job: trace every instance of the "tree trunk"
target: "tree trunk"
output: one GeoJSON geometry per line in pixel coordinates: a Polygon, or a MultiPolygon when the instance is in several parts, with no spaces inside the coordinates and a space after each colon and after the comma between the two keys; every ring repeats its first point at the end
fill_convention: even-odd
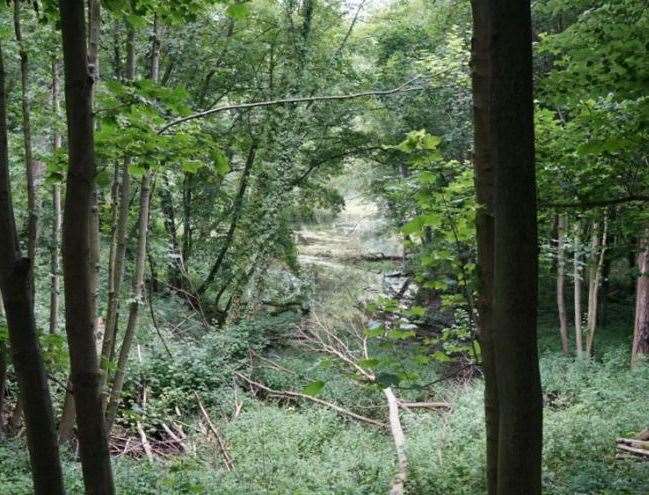
{"type": "Polygon", "coordinates": [[[202,295],[210,286],[219,270],[234,239],[235,233],[243,208],[244,198],[247,187],[248,181],[255,159],[257,146],[254,142],[249,151],[241,178],[238,192],[232,207],[232,217],[227,235],[219,254],[206,279],[198,289],[198,295],[202,295]]]}
{"type": "Polygon", "coordinates": [[[103,425],[99,385],[100,378],[95,339],[96,318],[93,297],[93,274],[90,231],[92,202],[96,170],[94,151],[94,136],[92,108],[92,91],[94,76],[88,68],[88,59],[84,2],[80,0],[59,0],[64,56],[66,108],[68,131],[69,163],[63,225],[63,259],[65,284],[66,328],[70,353],[71,379],[74,394],[81,462],[86,493],[93,495],[114,494],[114,489],[107,440],[103,425]]]}
{"type": "MultiPolygon", "coordinates": [[[[120,350],[117,366],[110,393],[105,419],[105,427],[107,432],[111,431],[118,409],[121,398],[121,394],[125,378],[130,350],[137,326],[140,306],[144,303],[145,294],[144,287],[144,279],[146,263],[150,200],[150,191],[152,176],[152,172],[147,169],[141,183],[140,194],[140,206],[138,226],[138,241],[133,288],[132,301],[130,305],[128,322],[120,350]]],[[[160,41],[158,37],[159,33],[159,24],[155,15],[154,28],[152,39],[152,52],[149,78],[157,84],[159,74],[160,41]]]]}
{"type": "MultiPolygon", "coordinates": [[[[51,280],[49,328],[50,333],[56,333],[58,328],[59,312],[60,284],[60,274],[61,270],[60,261],[62,218],[61,187],[59,183],[55,183],[52,190],[53,216],[51,258],[51,280]]],[[[52,109],[55,119],[59,119],[60,109],[60,104],[59,95],[60,87],[59,68],[56,60],[52,59],[52,109]]],[[[61,147],[61,137],[59,133],[54,131],[52,142],[52,147],[54,153],[61,147]]]]}
{"type": "MultiPolygon", "coordinates": [[[[113,256],[110,265],[106,315],[106,324],[104,336],[102,343],[100,360],[102,369],[101,388],[103,393],[108,382],[110,365],[114,357],[115,341],[119,317],[119,300],[124,271],[127,243],[129,209],[131,186],[129,171],[130,159],[125,158],[122,167],[118,186],[119,190],[119,205],[115,205],[118,210],[117,225],[114,225],[112,242],[115,247],[113,256]]],[[[134,30],[129,25],[127,37],[127,56],[126,79],[131,82],[135,77],[134,30]]],[[[102,409],[104,409],[107,401],[107,394],[102,393],[102,409]]]]}
{"type": "Polygon", "coordinates": [[[147,171],[141,182],[138,244],[133,289],[132,300],[130,304],[128,321],[121,347],[107,407],[105,423],[106,431],[110,432],[116,416],[121,398],[121,393],[124,383],[130,350],[137,326],[139,311],[144,299],[144,278],[146,255],[146,244],[147,240],[151,174],[147,171]]]}
{"type": "Polygon", "coordinates": [[[579,358],[583,356],[582,331],[582,311],[581,307],[582,293],[582,270],[583,270],[581,258],[581,224],[578,219],[575,223],[573,232],[574,254],[574,270],[573,274],[574,286],[574,312],[576,356],[579,358]]]}
{"type": "Polygon", "coordinates": [[[591,357],[593,349],[594,336],[597,325],[597,312],[599,304],[599,290],[602,274],[602,269],[606,253],[606,244],[608,232],[608,219],[605,213],[603,230],[600,239],[598,223],[594,223],[591,241],[591,260],[589,274],[589,293],[588,306],[587,327],[588,333],[586,347],[586,355],[591,357]]]}
{"type": "Polygon", "coordinates": [[[637,258],[639,273],[636,284],[636,298],[635,321],[631,363],[633,367],[644,355],[649,354],[649,228],[645,234],[640,246],[640,251],[637,258]]]}
{"type": "MultiPolygon", "coordinates": [[[[7,357],[7,348],[4,340],[0,340],[0,345],[0,441],[5,439],[5,417],[4,413],[5,401],[5,395],[7,376],[7,370],[8,366],[7,357]]],[[[0,321],[4,321],[4,307],[1,295],[0,296],[0,321]]]]}
{"type": "Polygon", "coordinates": [[[27,257],[31,260],[28,275],[29,283],[33,301],[35,293],[34,272],[36,268],[36,253],[38,238],[38,230],[39,208],[35,172],[35,165],[33,158],[31,124],[31,107],[29,83],[30,74],[28,53],[23,40],[21,22],[21,0],[14,0],[14,28],[16,41],[19,49],[21,81],[22,129],[23,134],[24,156],[27,186],[27,236],[27,257]]]}
{"type": "Polygon", "coordinates": [[[496,178],[494,198],[495,226],[493,322],[494,329],[499,413],[498,469],[498,495],[533,495],[541,493],[542,401],[537,342],[537,305],[538,255],[536,189],[534,150],[531,10],[529,1],[511,0],[491,0],[489,6],[491,32],[490,91],[490,124],[491,158],[496,178]]]}
{"type": "Polygon", "coordinates": [[[560,332],[562,347],[562,352],[567,355],[569,352],[567,314],[565,302],[565,241],[566,219],[564,214],[558,215],[557,234],[557,287],[556,291],[558,312],[560,325],[560,332]]]}
{"type": "Polygon", "coordinates": [[[2,53],[0,46],[0,287],[5,308],[11,351],[24,411],[34,488],[35,494],[63,494],[64,490],[51,401],[46,372],[39,345],[34,314],[33,290],[30,284],[31,262],[30,258],[22,258],[18,241],[10,187],[6,113],[5,76],[2,53]]]}
{"type": "Polygon", "coordinates": [[[481,347],[485,382],[485,411],[486,433],[487,478],[488,495],[497,494],[497,484],[499,412],[493,335],[494,331],[493,319],[494,222],[493,199],[495,178],[490,156],[489,99],[490,43],[490,34],[486,1],[472,0],[473,24],[472,53],[471,67],[472,71],[474,142],[474,164],[477,201],[479,206],[476,213],[476,224],[478,255],[479,292],[478,301],[478,334],[481,347]]]}

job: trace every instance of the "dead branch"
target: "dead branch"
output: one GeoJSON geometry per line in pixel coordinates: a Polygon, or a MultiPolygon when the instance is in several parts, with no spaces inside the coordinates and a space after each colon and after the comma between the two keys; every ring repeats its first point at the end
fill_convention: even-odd
{"type": "Polygon", "coordinates": [[[400,401],[399,399],[398,404],[399,406],[408,409],[413,409],[417,408],[434,410],[441,409],[450,409],[451,407],[449,403],[445,402],[414,402],[400,401]]]}
{"type": "Polygon", "coordinates": [[[153,452],[150,443],[149,443],[144,430],[141,423],[138,421],[136,425],[144,450],[149,461],[151,464],[154,460],[153,452]]]}
{"type": "Polygon", "coordinates": [[[279,391],[272,389],[261,383],[254,381],[241,373],[235,372],[235,375],[246,382],[252,387],[256,387],[274,396],[294,399],[296,398],[308,400],[324,406],[336,411],[341,414],[369,424],[383,428],[387,426],[383,423],[378,421],[355,413],[333,403],[305,394],[288,390],[279,391]]]}
{"type": "Polygon", "coordinates": [[[624,451],[631,452],[631,453],[645,457],[649,457],[649,450],[633,447],[623,444],[619,444],[618,443],[617,448],[624,451]]]}
{"type": "Polygon", "coordinates": [[[196,392],[195,394],[200,410],[208,426],[216,439],[223,456],[225,466],[228,471],[233,471],[234,467],[234,463],[229,453],[224,440],[219,431],[216,427],[212,422],[209,415],[202,402],[198,394],[196,392]]]}
{"type": "Polygon", "coordinates": [[[390,491],[390,495],[402,495],[404,492],[405,483],[407,479],[407,474],[408,464],[405,447],[405,437],[399,416],[399,402],[389,387],[383,390],[388,402],[389,414],[389,419],[390,429],[392,434],[398,461],[398,472],[394,479],[392,487],[390,491]]]}

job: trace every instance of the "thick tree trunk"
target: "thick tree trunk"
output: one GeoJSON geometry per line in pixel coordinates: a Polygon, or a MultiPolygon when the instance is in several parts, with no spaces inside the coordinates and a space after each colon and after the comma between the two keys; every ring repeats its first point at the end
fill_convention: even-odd
{"type": "Polygon", "coordinates": [[[597,223],[593,223],[593,230],[591,238],[591,257],[589,273],[589,296],[588,301],[587,330],[586,355],[591,357],[593,349],[594,337],[597,326],[597,312],[599,305],[599,291],[602,275],[602,269],[606,253],[606,244],[608,233],[608,219],[605,213],[603,230],[600,238],[599,228],[597,223]]]}
{"type": "Polygon", "coordinates": [[[27,257],[31,260],[28,277],[33,301],[35,293],[34,272],[36,268],[36,254],[38,238],[39,205],[37,195],[37,189],[35,173],[35,164],[33,158],[31,123],[31,107],[29,81],[30,76],[29,69],[29,56],[22,36],[21,13],[21,0],[14,0],[14,28],[16,41],[18,45],[20,58],[21,88],[22,122],[24,153],[27,187],[27,236],[27,257]]]}
{"type": "Polygon", "coordinates": [[[0,287],[5,308],[12,356],[22,400],[35,493],[44,495],[64,493],[63,480],[56,437],[52,407],[45,368],[39,346],[33,306],[33,291],[30,285],[31,259],[21,257],[17,236],[10,184],[6,115],[5,76],[2,52],[0,47],[0,287]]]}
{"type": "Polygon", "coordinates": [[[635,321],[631,363],[633,367],[641,358],[649,353],[649,229],[648,229],[641,244],[637,260],[638,264],[639,273],[636,284],[636,298],[635,321]]]}
{"type": "Polygon", "coordinates": [[[511,0],[491,0],[489,4],[489,20],[491,28],[490,97],[490,124],[491,158],[496,178],[494,198],[495,226],[493,324],[494,328],[499,414],[498,469],[498,495],[533,495],[541,493],[542,399],[537,344],[537,305],[538,255],[536,189],[534,150],[531,10],[529,1],[511,0]]]}
{"type": "Polygon", "coordinates": [[[486,427],[487,485],[489,495],[495,495],[497,490],[498,442],[499,414],[493,332],[494,224],[493,200],[495,177],[490,158],[489,93],[490,34],[486,1],[472,0],[473,22],[472,57],[471,65],[472,71],[474,141],[474,163],[477,201],[479,206],[476,215],[476,222],[479,276],[478,317],[478,331],[482,354],[485,383],[485,417],[486,427]]]}
{"type": "Polygon", "coordinates": [[[95,339],[96,320],[93,293],[93,273],[90,232],[91,221],[92,197],[95,187],[94,129],[92,111],[92,89],[95,75],[88,68],[88,59],[84,2],[80,0],[59,0],[64,56],[66,108],[68,131],[69,163],[64,214],[63,243],[63,258],[65,285],[66,325],[70,354],[71,380],[74,396],[81,461],[86,493],[93,495],[114,494],[114,489],[107,440],[103,425],[99,386],[100,378],[95,339]]]}
{"type": "MultiPolygon", "coordinates": [[[[60,289],[60,275],[61,269],[60,258],[62,227],[62,212],[61,189],[60,184],[56,183],[52,189],[53,217],[52,232],[51,263],[50,315],[49,318],[49,329],[50,333],[54,333],[58,330],[60,289]]],[[[59,97],[60,85],[59,68],[56,60],[52,59],[52,109],[55,119],[59,117],[60,111],[60,101],[59,97]]],[[[52,139],[52,147],[54,153],[61,147],[61,135],[55,130],[52,139]]]]}
{"type": "Polygon", "coordinates": [[[557,233],[557,285],[556,290],[558,313],[560,325],[560,334],[562,346],[562,352],[567,355],[569,353],[568,334],[568,329],[567,314],[565,300],[565,242],[566,220],[564,213],[558,216],[557,233]]]}
{"type": "Polygon", "coordinates": [[[581,307],[582,293],[582,273],[583,269],[581,257],[581,225],[580,221],[576,221],[574,227],[573,233],[574,255],[574,268],[573,272],[574,290],[574,312],[575,334],[575,351],[578,358],[583,357],[582,328],[582,311],[581,307]]]}

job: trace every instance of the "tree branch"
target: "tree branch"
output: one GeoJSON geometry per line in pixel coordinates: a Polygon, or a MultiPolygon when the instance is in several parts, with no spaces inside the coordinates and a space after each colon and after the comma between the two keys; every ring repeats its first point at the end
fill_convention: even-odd
{"type": "Polygon", "coordinates": [[[617,205],[632,202],[649,202],[649,196],[638,194],[636,195],[630,195],[622,197],[602,200],[594,200],[586,201],[568,202],[546,203],[541,203],[540,208],[576,208],[587,209],[600,207],[617,205]]]}
{"type": "Polygon", "coordinates": [[[332,95],[301,97],[290,97],[282,99],[223,105],[171,121],[158,130],[158,134],[163,134],[171,128],[189,121],[207,117],[217,113],[233,110],[238,110],[294,103],[340,100],[344,100],[374,96],[388,96],[400,93],[423,90],[425,86],[409,86],[421,76],[418,76],[393,89],[389,90],[383,90],[369,91],[343,95],[332,95]]]}

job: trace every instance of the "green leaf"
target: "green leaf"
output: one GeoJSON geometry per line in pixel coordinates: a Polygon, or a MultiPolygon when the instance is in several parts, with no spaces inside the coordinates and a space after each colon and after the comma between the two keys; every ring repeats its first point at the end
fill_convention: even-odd
{"type": "Polygon", "coordinates": [[[199,161],[195,160],[191,160],[191,161],[184,162],[181,166],[182,170],[187,173],[190,174],[194,174],[198,172],[198,170],[204,165],[199,161]]]}
{"type": "Polygon", "coordinates": [[[358,365],[363,368],[371,369],[375,368],[379,366],[381,362],[379,359],[375,358],[366,358],[368,359],[359,360],[358,365]]]}
{"type": "Polygon", "coordinates": [[[111,179],[110,175],[106,169],[104,169],[97,174],[96,179],[96,183],[98,187],[103,189],[109,185],[111,181],[111,179]]]}
{"type": "Polygon", "coordinates": [[[231,17],[236,20],[241,20],[245,18],[249,15],[249,9],[247,5],[243,3],[237,3],[228,6],[226,10],[227,15],[231,17]]]}
{"type": "Polygon", "coordinates": [[[449,362],[454,360],[446,354],[440,351],[436,352],[432,355],[433,359],[439,362],[449,362]]]}
{"type": "Polygon", "coordinates": [[[303,388],[303,393],[310,396],[316,396],[321,393],[325,386],[325,382],[319,380],[311,383],[307,385],[303,388]]]}
{"type": "Polygon", "coordinates": [[[376,380],[378,384],[385,388],[393,386],[398,386],[400,382],[400,376],[390,373],[381,373],[377,375],[376,380]]]}
{"type": "Polygon", "coordinates": [[[130,175],[135,178],[141,178],[145,175],[146,169],[142,166],[138,164],[129,164],[128,169],[130,175]]]}

